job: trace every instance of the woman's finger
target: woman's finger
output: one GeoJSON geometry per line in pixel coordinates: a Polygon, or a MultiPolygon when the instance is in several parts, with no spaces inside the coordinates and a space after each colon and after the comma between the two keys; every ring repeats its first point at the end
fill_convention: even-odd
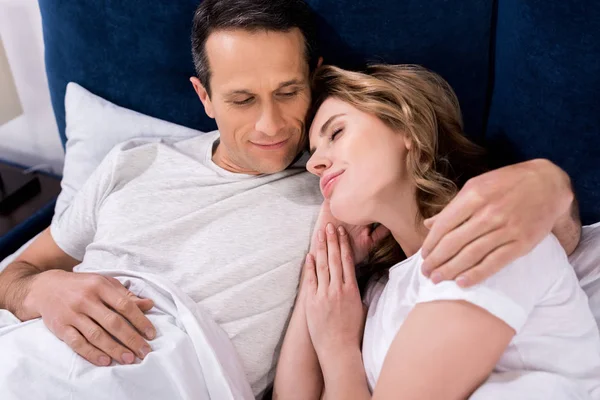
{"type": "Polygon", "coordinates": [[[340,249],[342,265],[343,277],[343,282],[346,284],[356,284],[356,276],[355,267],[352,249],[350,244],[349,237],[345,229],[341,225],[338,229],[339,235],[340,249]]]}
{"type": "Polygon", "coordinates": [[[323,230],[319,230],[317,234],[318,239],[317,250],[316,263],[316,267],[318,286],[318,292],[325,292],[329,289],[330,277],[327,252],[328,252],[326,239],[325,234],[323,230]]]}
{"type": "Polygon", "coordinates": [[[333,224],[329,223],[326,228],[327,235],[327,243],[328,263],[330,278],[330,285],[338,288],[342,286],[343,282],[342,264],[340,252],[340,245],[338,240],[338,236],[333,224]]]}
{"type": "Polygon", "coordinates": [[[306,257],[304,275],[304,281],[303,283],[306,287],[308,293],[313,294],[317,292],[318,287],[318,283],[315,266],[315,261],[313,256],[309,253],[306,257]]]}

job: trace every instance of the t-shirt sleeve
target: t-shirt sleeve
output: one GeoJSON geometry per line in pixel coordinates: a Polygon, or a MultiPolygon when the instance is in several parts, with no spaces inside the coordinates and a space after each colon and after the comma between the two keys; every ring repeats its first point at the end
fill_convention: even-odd
{"type": "Polygon", "coordinates": [[[559,285],[573,272],[563,249],[558,241],[553,235],[549,235],[529,253],[513,262],[494,275],[483,282],[470,288],[461,288],[453,281],[445,281],[435,285],[419,271],[419,290],[417,298],[417,303],[429,302],[443,300],[461,300],[469,302],[486,310],[509,325],[517,332],[521,329],[535,306],[541,303],[554,287],[559,285]]]}
{"type": "Polygon", "coordinates": [[[58,246],[66,253],[77,260],[82,261],[84,256],[86,247],[93,241],[96,232],[99,207],[111,191],[113,183],[115,165],[120,149],[116,146],[103,160],[74,197],[70,205],[65,209],[61,215],[55,217],[52,221],[50,228],[51,235],[58,246]]]}

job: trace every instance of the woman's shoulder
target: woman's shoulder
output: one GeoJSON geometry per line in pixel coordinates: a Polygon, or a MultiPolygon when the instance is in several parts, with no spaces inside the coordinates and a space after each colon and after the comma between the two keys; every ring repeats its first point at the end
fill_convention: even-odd
{"type": "Polygon", "coordinates": [[[419,275],[423,261],[420,251],[415,254],[397,263],[388,270],[386,274],[374,276],[368,281],[363,297],[364,304],[370,307],[375,305],[386,287],[391,283],[394,288],[393,291],[397,296],[399,294],[403,296],[412,289],[414,290],[418,289],[419,283],[419,275]]]}
{"type": "Polygon", "coordinates": [[[549,234],[540,241],[533,249],[511,262],[478,286],[505,293],[510,293],[512,297],[532,296],[540,300],[557,290],[568,289],[579,285],[573,269],[569,263],[567,256],[559,241],[553,234],[549,234]]]}
{"type": "Polygon", "coordinates": [[[507,267],[520,272],[522,268],[524,273],[532,273],[537,274],[542,273],[551,279],[556,278],[561,275],[566,271],[573,272],[568,260],[567,254],[556,237],[552,234],[549,234],[530,251],[523,256],[518,258],[507,267]]]}
{"type": "Polygon", "coordinates": [[[417,303],[444,300],[462,300],[478,306],[486,310],[505,322],[518,332],[526,321],[528,316],[537,305],[558,297],[564,298],[566,295],[580,289],[573,270],[569,264],[565,252],[558,241],[553,235],[549,235],[525,255],[519,257],[496,273],[477,285],[467,288],[461,288],[453,281],[445,281],[438,284],[434,284],[420,273],[420,282],[417,303]]]}

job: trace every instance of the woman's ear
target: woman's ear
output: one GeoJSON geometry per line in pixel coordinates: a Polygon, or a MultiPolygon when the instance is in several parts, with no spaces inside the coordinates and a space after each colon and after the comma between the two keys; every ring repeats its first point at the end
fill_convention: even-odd
{"type": "Polygon", "coordinates": [[[411,150],[412,146],[412,141],[407,134],[402,134],[403,138],[404,144],[407,150],[411,150]]]}

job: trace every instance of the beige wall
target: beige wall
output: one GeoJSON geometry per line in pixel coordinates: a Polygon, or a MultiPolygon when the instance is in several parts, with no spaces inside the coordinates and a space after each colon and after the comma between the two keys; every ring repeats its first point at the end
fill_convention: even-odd
{"type": "Polygon", "coordinates": [[[21,115],[23,111],[18,95],[17,91],[4,48],[1,37],[0,38],[0,125],[1,125],[21,115]]]}
{"type": "MultiPolygon", "coordinates": [[[[44,47],[40,12],[37,0],[0,0],[0,36],[4,48],[3,53],[4,61],[0,59],[0,93],[5,91],[4,80],[8,69],[5,64],[8,63],[20,104],[21,114],[15,117],[15,100],[7,100],[7,108],[2,102],[0,116],[0,142],[0,160],[6,160],[28,166],[42,166],[56,173],[61,173],[64,156],[51,104],[44,64],[44,47]]],[[[6,101],[3,95],[1,102],[6,101]]]]}

